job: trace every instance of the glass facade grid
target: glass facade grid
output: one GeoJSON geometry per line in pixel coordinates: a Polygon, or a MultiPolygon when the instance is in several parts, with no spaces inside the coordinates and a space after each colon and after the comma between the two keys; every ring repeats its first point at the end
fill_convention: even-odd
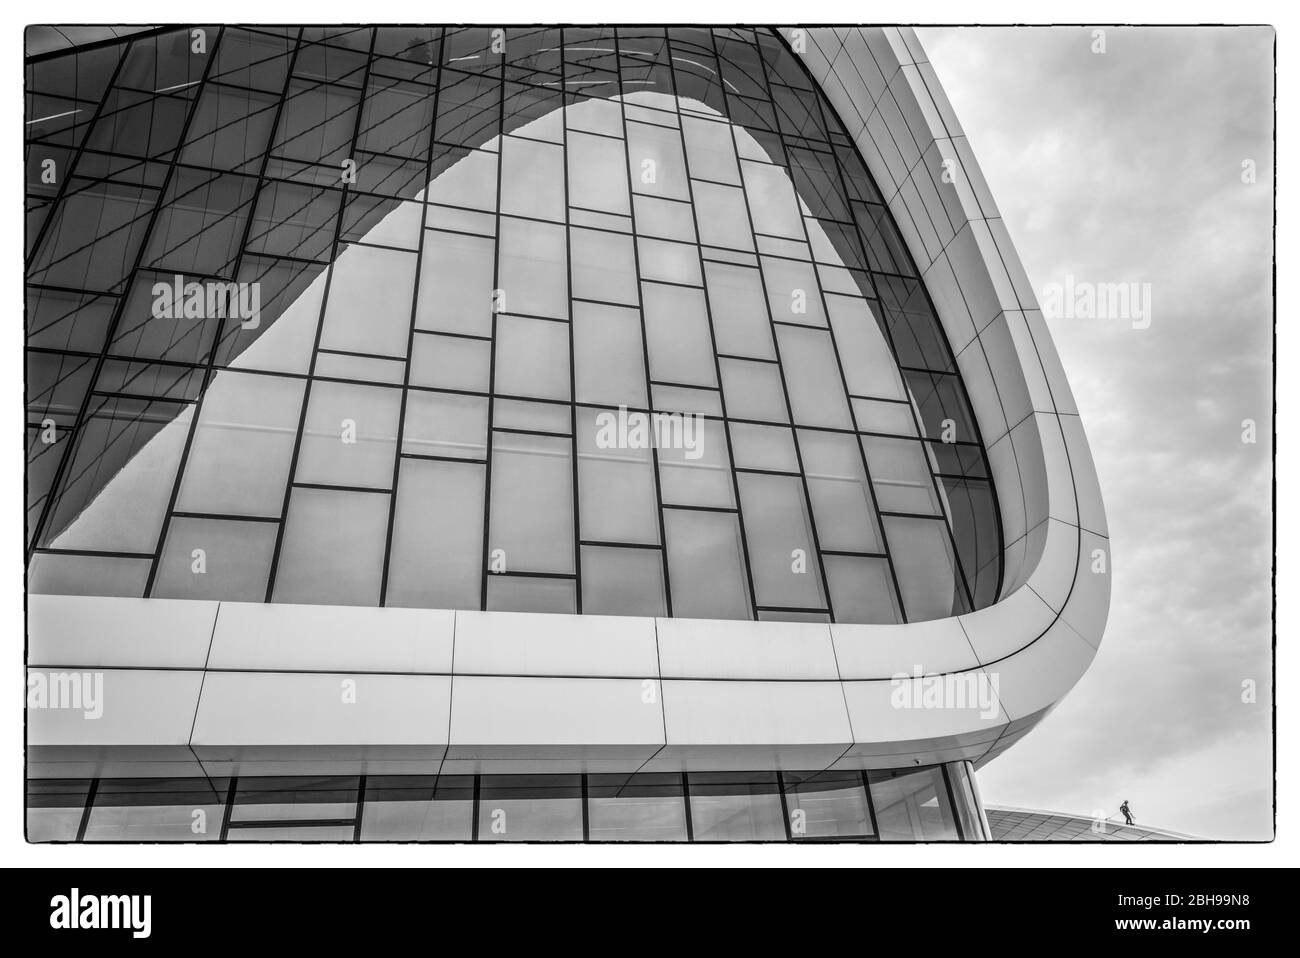
{"type": "Polygon", "coordinates": [[[773,771],[562,775],[441,775],[155,779],[31,779],[27,787],[27,835],[30,842],[156,841],[161,842],[666,842],[979,841],[986,837],[966,762],[881,772],[773,771]]]}
{"type": "Polygon", "coordinates": [[[37,592],[862,622],[920,621],[990,604],[1001,585],[1001,529],[983,448],[947,342],[886,207],[843,129],[783,41],[770,29],[507,29],[502,52],[488,28],[212,28],[197,55],[188,29],[139,34],[111,47],[28,62],[28,587],[37,592]],[[626,414],[703,413],[701,458],[656,442],[637,456],[592,445],[593,422],[626,414]],[[794,427],[793,458],[776,468],[757,440],[775,424],[794,427]],[[171,286],[175,310],[158,315],[158,289],[171,286]],[[851,455],[826,452],[839,436],[853,441],[851,455]],[[58,105],[89,119],[57,120],[58,105]]]}

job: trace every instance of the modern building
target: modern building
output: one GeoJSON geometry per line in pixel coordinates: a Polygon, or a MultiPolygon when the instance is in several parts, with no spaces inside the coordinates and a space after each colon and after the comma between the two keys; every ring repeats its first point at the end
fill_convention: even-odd
{"type": "Polygon", "coordinates": [[[27,36],[28,840],[624,841],[988,840],[974,773],[1035,727],[1087,669],[1103,633],[1111,587],[1106,524],[1086,436],[1038,304],[960,126],[910,29],[285,27],[30,28],[27,36]]]}
{"type": "Polygon", "coordinates": [[[993,842],[1108,842],[1205,841],[1197,837],[1136,823],[1130,825],[1115,816],[1104,818],[1003,806],[986,805],[985,812],[993,842]]]}

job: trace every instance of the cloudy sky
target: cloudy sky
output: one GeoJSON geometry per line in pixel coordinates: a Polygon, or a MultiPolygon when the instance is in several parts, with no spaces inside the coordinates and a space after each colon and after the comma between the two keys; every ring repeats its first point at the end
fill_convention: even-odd
{"type": "Polygon", "coordinates": [[[1109,28],[1103,54],[1095,53],[1091,28],[933,28],[917,30],[958,113],[1035,287],[1064,282],[1151,283],[1151,325],[1143,330],[1121,320],[1049,319],[1094,451],[1112,535],[1114,590],[1106,637],[1091,670],[1039,728],[980,774],[986,802],[1110,814],[1127,797],[1138,821],[1212,838],[1266,838],[1272,835],[1271,628],[1271,456],[1273,31],[1266,28],[1109,28]],[[1247,418],[1259,424],[1256,444],[1241,441],[1247,418]],[[1254,160],[1257,183],[1243,183],[1243,162],[1254,160]],[[1247,679],[1257,683],[1257,701],[1242,702],[1247,679]]]}

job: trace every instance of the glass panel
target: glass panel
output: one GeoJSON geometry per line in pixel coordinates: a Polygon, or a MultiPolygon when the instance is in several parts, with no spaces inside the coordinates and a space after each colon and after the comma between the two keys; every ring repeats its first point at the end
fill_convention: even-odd
{"type": "Polygon", "coordinates": [[[428,228],[463,233],[471,233],[486,236],[494,236],[496,232],[495,216],[490,213],[467,210],[449,206],[428,205],[425,224],[428,228]]]}
{"type": "Polygon", "coordinates": [[[632,305],[637,304],[635,252],[632,237],[603,231],[573,228],[568,232],[572,255],[572,295],[577,298],[632,305]]]}
{"type": "Polygon", "coordinates": [[[582,546],[582,573],[583,613],[590,614],[649,616],[667,615],[664,588],[662,552],[658,549],[582,546]]]}
{"type": "Polygon", "coordinates": [[[507,136],[501,140],[501,213],[557,221],[564,221],[564,190],[555,188],[562,182],[564,157],[564,150],[562,146],[507,136]]]}
{"type": "Polygon", "coordinates": [[[181,154],[181,162],[194,165],[226,170],[257,173],[270,136],[278,105],[278,94],[258,93],[209,83],[204,87],[181,154]]]}
{"type": "Polygon", "coordinates": [[[929,466],[921,442],[872,436],[862,436],[861,441],[880,511],[930,515],[939,515],[939,504],[929,466]]]}
{"type": "Polygon", "coordinates": [[[53,214],[53,219],[28,276],[29,281],[47,285],[87,290],[120,292],[145,235],[149,215],[158,198],[156,191],[114,183],[90,185],[79,182],[53,214]],[[96,223],[96,238],[89,243],[79,224],[96,223]]]}
{"type": "Polygon", "coordinates": [[[343,351],[405,357],[410,328],[417,256],[409,252],[354,245],[340,254],[333,268],[321,339],[321,347],[343,351]]]}
{"type": "Polygon", "coordinates": [[[567,261],[564,226],[503,217],[500,224],[499,287],[505,300],[498,300],[499,311],[546,317],[568,318],[567,261]]]}
{"type": "Polygon", "coordinates": [[[853,425],[832,340],[825,331],[784,326],[777,326],[777,335],[791,408],[796,423],[852,430],[853,425]]]}
{"type": "Polygon", "coordinates": [[[903,604],[909,622],[923,621],[955,615],[970,611],[959,579],[946,524],[942,520],[904,517],[885,517],[885,534],[902,593],[903,604]]]}
{"type": "Polygon", "coordinates": [[[149,558],[123,558],[106,556],[49,554],[35,553],[32,558],[28,572],[28,591],[34,594],[56,594],[143,597],[153,561],[149,558]]]}
{"type": "Polygon", "coordinates": [[[643,238],[637,242],[640,271],[643,279],[700,286],[701,281],[698,247],[681,243],[643,238]]]}
{"type": "Polygon", "coordinates": [[[752,618],[742,542],[736,514],[693,510],[665,509],[664,514],[668,552],[670,582],[674,615],[681,617],[743,619],[752,618]]]}
{"type": "Polygon", "coordinates": [[[271,522],[246,522],[175,517],[170,524],[152,592],[153,597],[162,597],[257,602],[263,602],[279,525],[271,522]]]}
{"type": "Polygon", "coordinates": [[[472,839],[473,823],[473,776],[407,776],[397,777],[371,776],[367,778],[360,841],[468,841],[472,839]]]}
{"type": "Polygon", "coordinates": [[[795,840],[826,838],[859,838],[872,836],[874,832],[865,788],[859,772],[822,772],[796,773],[786,772],[783,777],[792,836],[795,840]]]}
{"type": "Polygon", "coordinates": [[[481,392],[488,391],[491,359],[491,344],[486,341],[449,336],[429,335],[416,335],[413,340],[410,374],[410,385],[481,392]]]}
{"type": "Polygon", "coordinates": [[[637,194],[634,198],[634,206],[637,231],[638,235],[694,242],[696,238],[692,206],[686,203],[666,200],[637,194]]]}
{"type": "Polygon", "coordinates": [[[751,251],[754,247],[745,202],[744,193],[741,189],[694,180],[692,186],[699,225],[701,244],[751,251]]]}
{"type": "Polygon", "coordinates": [[[938,327],[921,283],[917,280],[877,275],[876,283],[880,291],[881,303],[900,365],[942,371],[951,371],[953,367],[952,359],[938,327]]]}
{"type": "Polygon", "coordinates": [[[502,315],[497,321],[495,392],[499,394],[542,399],[569,400],[569,327],[564,323],[502,315]]]}
{"type": "Polygon", "coordinates": [[[497,433],[493,436],[490,513],[489,566],[494,569],[502,565],[510,572],[574,572],[573,549],[573,505],[571,440],[519,434],[497,433]]]}
{"type": "Polygon", "coordinates": [[[131,286],[110,350],[114,355],[166,360],[194,364],[205,364],[210,357],[212,345],[220,327],[224,307],[219,284],[209,284],[187,274],[173,274],[141,270],[131,286]]]}
{"type": "Polygon", "coordinates": [[[787,174],[782,168],[768,164],[744,160],[741,165],[755,231],[761,233],[803,239],[803,221],[793,187],[787,174]]]}
{"type": "Polygon", "coordinates": [[[409,390],[403,427],[402,451],[404,455],[414,455],[481,460],[486,458],[488,403],[486,397],[409,390]]]}
{"type": "Polygon", "coordinates": [[[289,66],[289,56],[294,44],[290,38],[279,37],[228,27],[222,43],[218,47],[210,79],[280,94],[289,66]]]}
{"type": "Polygon", "coordinates": [[[946,442],[968,442],[977,440],[972,416],[966,405],[958,378],[954,375],[945,375],[908,371],[905,375],[909,393],[918,410],[918,417],[926,436],[946,442]]]}
{"type": "Polygon", "coordinates": [[[257,328],[246,328],[244,323],[227,322],[217,349],[217,362],[235,368],[302,373],[308,372],[320,322],[322,302],[329,271],[316,264],[293,263],[265,258],[246,256],[240,267],[240,282],[257,283],[261,293],[261,318],[257,328]]]}
{"type": "MultiPolygon", "coordinates": [[[[389,198],[360,194],[349,195],[344,208],[340,236],[342,243],[359,242],[414,252],[418,250],[424,210],[423,204],[411,202],[398,202],[389,198]]],[[[377,175],[382,172],[377,163],[371,162],[366,165],[359,175],[377,175]]],[[[388,176],[395,175],[389,170],[388,176]]]]}
{"type": "Polygon", "coordinates": [[[563,614],[577,613],[576,586],[574,579],[542,577],[490,575],[488,579],[487,600],[487,611],[503,611],[563,614]]]}
{"type": "Polygon", "coordinates": [[[303,381],[280,377],[227,372],[217,374],[205,395],[177,504],[179,510],[200,513],[280,517],[305,387],[303,381]]]}
{"type": "Polygon", "coordinates": [[[490,336],[495,242],[489,238],[428,230],[425,234],[420,271],[420,290],[416,315],[416,328],[481,336],[490,336]]]}
{"type": "Polygon", "coordinates": [[[723,414],[722,410],[721,393],[717,388],[693,387],[653,383],[651,389],[654,410],[665,412],[676,412],[721,418],[723,414]]]}
{"type": "Polygon", "coordinates": [[[391,606],[473,609],[481,609],[484,465],[407,459],[401,462],[385,604],[391,606]]]}
{"type": "Polygon", "coordinates": [[[799,430],[799,444],[821,548],[828,551],[881,552],[882,548],[873,504],[858,445],[853,435],[799,430]]]}
{"type": "Polygon", "coordinates": [[[916,770],[870,771],[868,777],[880,838],[885,841],[926,841],[955,840],[959,837],[940,768],[936,766],[916,770]]]}
{"type": "Polygon", "coordinates": [[[656,381],[694,385],[713,386],[717,384],[712,341],[704,296],[701,290],[646,282],[642,286],[649,352],[651,378],[656,381]]]}
{"type": "Polygon", "coordinates": [[[283,110],[273,149],[277,156],[307,160],[338,168],[346,155],[351,143],[356,124],[356,113],[359,97],[358,91],[335,85],[319,84],[304,80],[295,80],[290,83],[288,99],[283,110]]]}
{"type": "MultiPolygon", "coordinates": [[[[621,104],[617,100],[589,99],[578,97],[571,97],[577,102],[571,102],[565,109],[565,121],[569,131],[581,130],[621,138],[623,134],[622,122],[623,118],[621,104]]],[[[567,38],[571,44],[576,40],[571,30],[567,38]]],[[[599,86],[593,86],[597,91],[599,86]]]]}
{"type": "Polygon", "coordinates": [[[823,560],[836,622],[863,624],[896,624],[902,622],[887,559],[881,558],[826,555],[823,560]]]}
{"type": "Polygon", "coordinates": [[[680,133],[676,130],[629,120],[626,124],[628,162],[632,178],[633,192],[684,200],[689,198],[680,133]]]}
{"type": "Polygon", "coordinates": [[[227,276],[231,273],[257,184],[254,178],[179,168],[169,186],[143,258],[144,265],[211,276],[227,276]]]}
{"type": "Polygon", "coordinates": [[[358,140],[358,147],[368,151],[397,156],[423,159],[427,153],[434,117],[433,112],[435,89],[420,84],[388,80],[374,76],[374,67],[369,81],[358,140]]]}
{"type": "Polygon", "coordinates": [[[782,841],[787,838],[775,772],[736,773],[689,773],[688,778],[694,841],[782,841]]]}
{"type": "Polygon", "coordinates": [[[182,779],[100,779],[84,838],[86,842],[105,841],[147,842],[152,841],[212,841],[219,840],[227,785],[225,781],[202,778],[182,779]]]}
{"type": "Polygon", "coordinates": [[[644,408],[647,403],[645,384],[646,372],[640,313],[635,310],[588,303],[573,303],[573,332],[577,401],[644,408]]]}
{"type": "Polygon", "coordinates": [[[658,453],[662,501],[666,503],[684,505],[730,508],[735,506],[726,431],[721,420],[701,418],[695,419],[695,426],[698,431],[698,441],[694,450],[684,448],[661,448],[658,453]]]}
{"type": "Polygon", "coordinates": [[[527,776],[485,775],[481,779],[479,814],[477,833],[478,841],[578,841],[582,840],[582,801],[580,777],[576,775],[531,775],[527,776]]]}
{"type": "Polygon", "coordinates": [[[681,776],[676,774],[643,774],[634,776],[616,775],[591,775],[588,781],[589,836],[591,841],[645,841],[662,842],[687,840],[686,815],[681,776]]]}
{"type": "Polygon", "coordinates": [[[41,779],[29,778],[26,783],[26,841],[31,842],[74,841],[77,836],[85,804],[89,795],[90,779],[41,779]]]}
{"type": "Polygon", "coordinates": [[[26,287],[27,346],[98,352],[106,339],[108,327],[118,300],[112,297],[26,287]]]}
{"type": "Polygon", "coordinates": [[[781,423],[789,423],[781,377],[781,367],[774,363],[750,362],[723,358],[720,362],[723,390],[726,401],[727,413],[730,418],[781,423]]]}
{"type": "Polygon", "coordinates": [[[583,540],[651,544],[658,544],[659,538],[654,470],[650,445],[655,439],[644,414],[633,413],[646,427],[636,433],[628,424],[630,417],[626,412],[580,408],[577,413],[577,433],[580,529],[583,540]]]}
{"type": "Polygon", "coordinates": [[[282,548],[278,564],[272,602],[378,606],[390,497],[386,494],[301,488],[295,488],[290,498],[282,548]]]}
{"type": "Polygon", "coordinates": [[[739,468],[796,473],[800,472],[793,431],[787,427],[765,426],[736,422],[732,422],[729,427],[735,465],[739,468]]]}
{"type": "Polygon", "coordinates": [[[401,385],[405,374],[405,365],[401,360],[387,359],[319,351],[316,358],[315,375],[323,378],[344,379],[383,384],[401,385]]]}
{"type": "Polygon", "coordinates": [[[826,319],[822,304],[820,287],[815,271],[810,263],[764,256],[760,258],[769,303],[773,320],[804,325],[825,327],[826,319]]]}
{"type": "Polygon", "coordinates": [[[295,825],[285,826],[239,826],[232,824],[228,831],[227,842],[298,842],[302,843],[321,842],[337,843],[354,841],[354,828],[353,824],[327,826],[295,825]]]}
{"type": "Polygon", "coordinates": [[[908,404],[855,398],[851,402],[858,430],[863,432],[882,433],[900,436],[917,437],[916,425],[911,408],[908,404]]]}
{"type": "Polygon", "coordinates": [[[727,264],[706,262],[705,271],[718,353],[760,359],[776,359],[761,278],[758,270],[727,264]]]}
{"type": "Polygon", "coordinates": [[[729,124],[688,117],[683,117],[682,129],[692,176],[701,179],[739,185],[740,179],[734,145],[729,124]]]}
{"type": "Polygon", "coordinates": [[[42,545],[65,549],[152,553],[155,548],[193,413],[193,407],[131,399],[105,398],[92,402],[88,418],[75,438],[75,446],[42,537],[42,545]]]}
{"type": "Polygon", "coordinates": [[[818,609],[824,608],[825,598],[821,585],[818,558],[805,504],[802,484],[799,477],[745,473],[738,476],[741,502],[757,604],[761,606],[818,609]]]}
{"type": "MultiPolygon", "coordinates": [[[[438,114],[434,129],[435,138],[441,142],[462,145],[482,144],[491,140],[500,132],[501,90],[497,77],[472,75],[445,68],[440,75],[438,114]]],[[[483,63],[484,54],[473,54],[480,58],[476,61],[457,57],[455,65],[464,68],[471,67],[471,63],[483,63]]]]}
{"type": "Polygon", "coordinates": [[[400,389],[320,381],[314,381],[311,387],[295,478],[296,482],[382,489],[391,489],[402,393],[400,389]]]}
{"type": "MultiPolygon", "coordinates": [[[[573,206],[621,214],[630,214],[628,182],[623,143],[618,140],[575,132],[570,132],[567,145],[569,202],[573,206]]],[[[553,190],[554,183],[545,188],[553,190]]]]}
{"type": "Polygon", "coordinates": [[[941,480],[946,497],[947,510],[960,563],[977,608],[991,604],[995,600],[1001,553],[996,513],[989,484],[982,480],[945,478],[941,480]]]}
{"type": "Polygon", "coordinates": [[[336,777],[242,777],[238,780],[231,816],[231,824],[270,821],[300,821],[354,818],[357,808],[358,780],[355,776],[336,777]]]}
{"type": "MultiPolygon", "coordinates": [[[[530,86],[509,82],[505,83],[503,126],[504,132],[514,132],[522,136],[559,143],[564,140],[563,119],[561,111],[564,96],[559,88],[559,76],[542,74],[530,78],[551,86],[530,86]]],[[[526,67],[508,69],[507,76],[516,76],[529,73],[526,67]]]]}
{"type": "Polygon", "coordinates": [[[566,403],[532,401],[496,398],[492,400],[494,428],[501,429],[551,433],[565,436],[572,435],[572,408],[566,403]]]}

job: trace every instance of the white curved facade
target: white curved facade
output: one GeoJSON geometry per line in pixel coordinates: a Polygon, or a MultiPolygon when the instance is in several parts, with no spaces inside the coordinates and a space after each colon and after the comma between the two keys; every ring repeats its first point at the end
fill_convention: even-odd
{"type": "Polygon", "coordinates": [[[882,191],[929,289],[970,396],[998,491],[1005,547],[1003,588],[997,603],[964,616],[893,626],[431,610],[44,595],[29,596],[29,669],[34,672],[102,671],[108,711],[92,722],[76,711],[31,710],[28,716],[29,775],[41,777],[238,775],[624,773],[750,769],[883,769],[956,761],[987,762],[1028,732],[1067,693],[1091,662],[1104,632],[1110,593],[1109,543],[1098,482],[1076,406],[1039,306],[954,114],[912,30],[897,28],[783,30],[842,119],[882,191]],[[995,702],[899,707],[899,693],[913,687],[917,702],[944,677],[994,690],[995,702]]]}

